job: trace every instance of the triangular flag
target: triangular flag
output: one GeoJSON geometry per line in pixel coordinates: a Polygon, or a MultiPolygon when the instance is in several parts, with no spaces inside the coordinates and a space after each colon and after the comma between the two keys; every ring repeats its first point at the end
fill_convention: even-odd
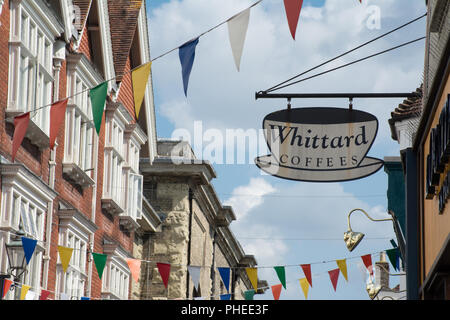
{"type": "Polygon", "coordinates": [[[141,260],[135,259],[126,259],[128,265],[131,272],[132,276],[136,283],[137,282],[138,282],[140,274],[141,262],[141,260]]]}
{"type": "Polygon", "coordinates": [[[97,271],[98,275],[101,280],[103,272],[107,259],[107,255],[105,254],[96,253],[92,253],[94,261],[97,271]]]}
{"type": "Polygon", "coordinates": [[[198,290],[198,286],[199,284],[201,267],[199,266],[188,266],[188,271],[194,284],[195,289],[198,290]]]}
{"type": "Polygon", "coordinates": [[[257,290],[258,282],[257,272],[257,268],[247,268],[245,269],[252,285],[255,291],[257,290]]]}
{"type": "Polygon", "coordinates": [[[305,264],[301,265],[301,266],[305,276],[308,281],[310,286],[312,287],[312,280],[311,269],[311,265],[309,264],[305,264]]]}
{"type": "Polygon", "coordinates": [[[281,283],[286,290],[286,284],[285,267],[283,266],[276,266],[274,268],[281,283]]]}
{"type": "Polygon", "coordinates": [[[24,237],[22,237],[22,243],[25,255],[26,260],[28,265],[33,254],[37,243],[37,240],[31,239],[24,237]]]}
{"type": "Polygon", "coordinates": [[[37,295],[36,292],[35,292],[31,290],[30,290],[26,293],[24,301],[25,300],[36,300],[37,295]]]}
{"type": "Polygon", "coordinates": [[[108,86],[108,82],[104,82],[91,89],[89,93],[92,107],[92,113],[95,126],[97,134],[99,135],[102,122],[105,105],[107,94],[108,86]]]}
{"type": "Polygon", "coordinates": [[[67,98],[59,102],[52,104],[50,111],[50,135],[49,139],[50,145],[50,149],[54,149],[55,142],[59,132],[61,126],[64,121],[68,100],[67,98]]]}
{"type": "Polygon", "coordinates": [[[230,276],[230,268],[220,267],[219,266],[218,270],[222,280],[227,290],[227,292],[229,292],[230,276]]]}
{"type": "Polygon", "coordinates": [[[309,286],[308,280],[305,278],[303,278],[299,280],[300,284],[300,285],[305,296],[305,298],[306,300],[308,296],[309,286]]]}
{"type": "Polygon", "coordinates": [[[245,300],[253,300],[255,292],[255,290],[249,290],[244,292],[244,296],[245,300]]]}
{"type": "Polygon", "coordinates": [[[62,266],[64,273],[66,272],[71,258],[73,252],[73,248],[69,248],[60,246],[58,246],[58,250],[62,266]]]}
{"type": "Polygon", "coordinates": [[[239,71],[240,67],[240,63],[243,50],[246,33],[248,28],[250,12],[250,7],[232,18],[228,19],[228,28],[229,38],[230,42],[235,63],[238,71],[239,71]]]}
{"type": "Polygon", "coordinates": [[[133,70],[132,73],[132,78],[133,90],[135,110],[136,118],[138,118],[142,104],[144,98],[148,80],[151,70],[151,62],[148,62],[133,70]]]}
{"type": "Polygon", "coordinates": [[[64,293],[60,293],[60,299],[58,300],[71,300],[71,296],[68,294],[64,293]]]}
{"type": "Polygon", "coordinates": [[[14,162],[16,154],[25,136],[29,123],[30,117],[30,113],[28,112],[22,115],[14,117],[14,128],[15,126],[12,144],[12,162],[14,162]]]}
{"type": "Polygon", "coordinates": [[[47,300],[48,296],[50,295],[50,291],[45,290],[41,290],[40,300],[47,300]]]}
{"type": "Polygon", "coordinates": [[[282,287],[282,284],[276,284],[278,285],[274,285],[271,287],[273,296],[274,298],[274,300],[279,300],[282,287]]]}
{"type": "Polygon", "coordinates": [[[170,269],[171,265],[170,264],[162,263],[157,263],[157,267],[161,277],[164,284],[165,288],[167,288],[170,274],[170,269]]]}
{"type": "Polygon", "coordinates": [[[368,255],[361,256],[361,257],[363,261],[365,266],[369,272],[372,277],[373,275],[373,270],[372,263],[371,254],[366,254],[368,255]]]}
{"type": "Polygon", "coordinates": [[[2,300],[10,289],[11,285],[12,285],[13,281],[8,279],[3,279],[3,283],[2,284],[3,286],[2,297],[1,296],[2,300]]]}
{"type": "Polygon", "coordinates": [[[390,261],[395,270],[398,270],[398,264],[399,250],[398,248],[394,248],[392,249],[386,250],[386,254],[387,254],[390,261]]]}
{"type": "Polygon", "coordinates": [[[303,2],[303,0],[284,0],[284,4],[290,31],[293,38],[295,40],[296,29],[298,24],[298,21],[300,14],[303,2]]]}
{"type": "Polygon", "coordinates": [[[336,291],[337,284],[339,276],[340,271],[339,268],[337,269],[333,269],[335,270],[328,271],[330,278],[331,281],[334,289],[336,291]]]}
{"type": "Polygon", "coordinates": [[[224,294],[220,295],[220,300],[230,300],[231,298],[231,294],[224,294]]]}
{"type": "Polygon", "coordinates": [[[195,49],[200,39],[196,38],[196,39],[190,41],[186,43],[179,48],[179,57],[182,69],[182,74],[184,90],[185,96],[187,96],[187,92],[189,79],[193,64],[195,56],[195,49]]]}
{"type": "Polygon", "coordinates": [[[347,282],[348,280],[347,268],[346,259],[341,259],[343,260],[336,260],[337,265],[339,268],[339,269],[343,275],[347,282]]]}
{"type": "Polygon", "coordinates": [[[27,296],[28,291],[31,287],[27,285],[23,284],[22,285],[20,296],[20,300],[25,300],[26,294],[27,296]]]}

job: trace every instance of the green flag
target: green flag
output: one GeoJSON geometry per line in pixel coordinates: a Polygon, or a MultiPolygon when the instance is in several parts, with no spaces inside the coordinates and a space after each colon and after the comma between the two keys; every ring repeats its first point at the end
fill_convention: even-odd
{"type": "Polygon", "coordinates": [[[274,268],[281,283],[286,290],[286,285],[285,270],[284,266],[276,266],[274,268]]]}
{"type": "Polygon", "coordinates": [[[398,248],[394,248],[392,249],[386,250],[386,254],[387,254],[390,261],[395,270],[397,270],[399,266],[398,265],[399,250],[398,248]]]}
{"type": "Polygon", "coordinates": [[[94,260],[95,265],[100,279],[102,278],[103,271],[106,263],[107,257],[107,255],[103,254],[96,253],[92,253],[94,260]]]}
{"type": "Polygon", "coordinates": [[[99,134],[101,126],[103,115],[107,94],[108,87],[107,82],[104,82],[99,85],[91,89],[89,93],[92,107],[92,111],[94,123],[96,128],[97,134],[99,134]]]}
{"type": "Polygon", "coordinates": [[[244,296],[245,300],[253,300],[255,292],[255,290],[249,290],[244,292],[244,296]]]}

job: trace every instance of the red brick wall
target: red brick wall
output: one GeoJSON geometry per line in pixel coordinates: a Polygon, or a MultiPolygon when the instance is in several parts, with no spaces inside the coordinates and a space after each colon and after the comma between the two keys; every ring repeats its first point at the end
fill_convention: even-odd
{"type": "MultiPolygon", "coordinates": [[[[47,239],[48,235],[51,239],[50,259],[47,290],[54,292],[56,288],[56,275],[58,254],[57,250],[59,229],[58,204],[62,199],[76,208],[90,219],[92,212],[93,187],[86,188],[82,193],[63,177],[62,170],[62,163],[64,158],[65,124],[63,123],[57,139],[55,178],[55,191],[59,194],[54,203],[54,208],[52,216],[52,234],[43,236],[47,239]]],[[[134,234],[121,231],[118,217],[111,217],[103,212],[101,206],[101,200],[103,189],[104,155],[105,125],[103,120],[99,138],[97,173],[96,205],[95,223],[99,228],[95,234],[95,241],[93,245],[94,252],[103,253],[103,236],[110,238],[116,241],[126,250],[131,253],[133,248],[134,234]]],[[[11,159],[12,134],[14,129],[11,124],[5,124],[5,111],[7,103],[8,90],[7,85],[9,49],[9,30],[10,20],[9,1],[5,1],[0,19],[1,23],[0,31],[0,67],[2,78],[0,85],[0,106],[3,110],[0,114],[0,152],[6,159],[11,159]]],[[[16,162],[21,162],[34,173],[42,178],[44,182],[49,183],[49,170],[50,150],[46,149],[41,152],[37,152],[26,139],[17,153],[16,162]]],[[[134,105],[130,69],[130,57],[128,57],[125,69],[118,100],[123,103],[134,119],[134,105]]],[[[101,283],[93,263],[92,267],[93,273],[92,277],[91,298],[98,299],[101,295],[101,283]]],[[[67,82],[66,65],[65,60],[60,70],[59,93],[59,99],[65,98],[67,94],[66,89],[67,82]]],[[[91,60],[89,35],[86,27],[78,50],[91,60]]],[[[55,299],[53,292],[49,299],[55,299]]]]}

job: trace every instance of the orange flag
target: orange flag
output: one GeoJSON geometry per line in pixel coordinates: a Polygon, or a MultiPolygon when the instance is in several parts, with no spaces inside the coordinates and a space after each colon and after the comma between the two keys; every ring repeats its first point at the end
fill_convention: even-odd
{"type": "Polygon", "coordinates": [[[14,127],[15,127],[12,144],[12,162],[14,162],[17,151],[22,143],[23,140],[25,136],[29,123],[30,118],[30,114],[28,111],[27,113],[15,117],[14,120],[14,127]]]}
{"type": "Polygon", "coordinates": [[[68,100],[67,98],[59,102],[52,104],[50,111],[50,149],[53,149],[59,131],[64,119],[65,119],[66,108],[67,106],[68,100]]]}
{"type": "Polygon", "coordinates": [[[274,285],[271,287],[274,299],[275,300],[279,300],[280,295],[282,287],[282,284],[277,284],[279,285],[274,285]]]}
{"type": "Polygon", "coordinates": [[[132,275],[133,279],[137,282],[138,282],[140,274],[141,261],[137,259],[126,259],[128,265],[132,275]]]}

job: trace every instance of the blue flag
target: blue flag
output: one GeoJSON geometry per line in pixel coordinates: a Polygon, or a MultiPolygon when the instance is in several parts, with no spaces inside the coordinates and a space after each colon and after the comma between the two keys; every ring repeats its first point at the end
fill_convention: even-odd
{"type": "Polygon", "coordinates": [[[193,64],[195,56],[195,49],[199,41],[197,37],[196,39],[186,43],[179,48],[179,56],[182,69],[182,73],[183,83],[185,95],[187,98],[187,92],[189,79],[193,64]]]}
{"type": "Polygon", "coordinates": [[[27,264],[29,263],[32,256],[34,252],[37,242],[37,240],[22,237],[22,243],[24,251],[27,264]]]}
{"type": "Polygon", "coordinates": [[[231,298],[231,294],[222,294],[221,296],[220,294],[220,299],[223,300],[230,300],[231,298]]]}
{"type": "Polygon", "coordinates": [[[230,268],[223,268],[219,267],[218,270],[222,279],[223,282],[227,290],[227,292],[229,292],[230,274],[230,268]]]}
{"type": "Polygon", "coordinates": [[[80,300],[90,300],[90,298],[88,297],[81,297],[80,300]]]}

